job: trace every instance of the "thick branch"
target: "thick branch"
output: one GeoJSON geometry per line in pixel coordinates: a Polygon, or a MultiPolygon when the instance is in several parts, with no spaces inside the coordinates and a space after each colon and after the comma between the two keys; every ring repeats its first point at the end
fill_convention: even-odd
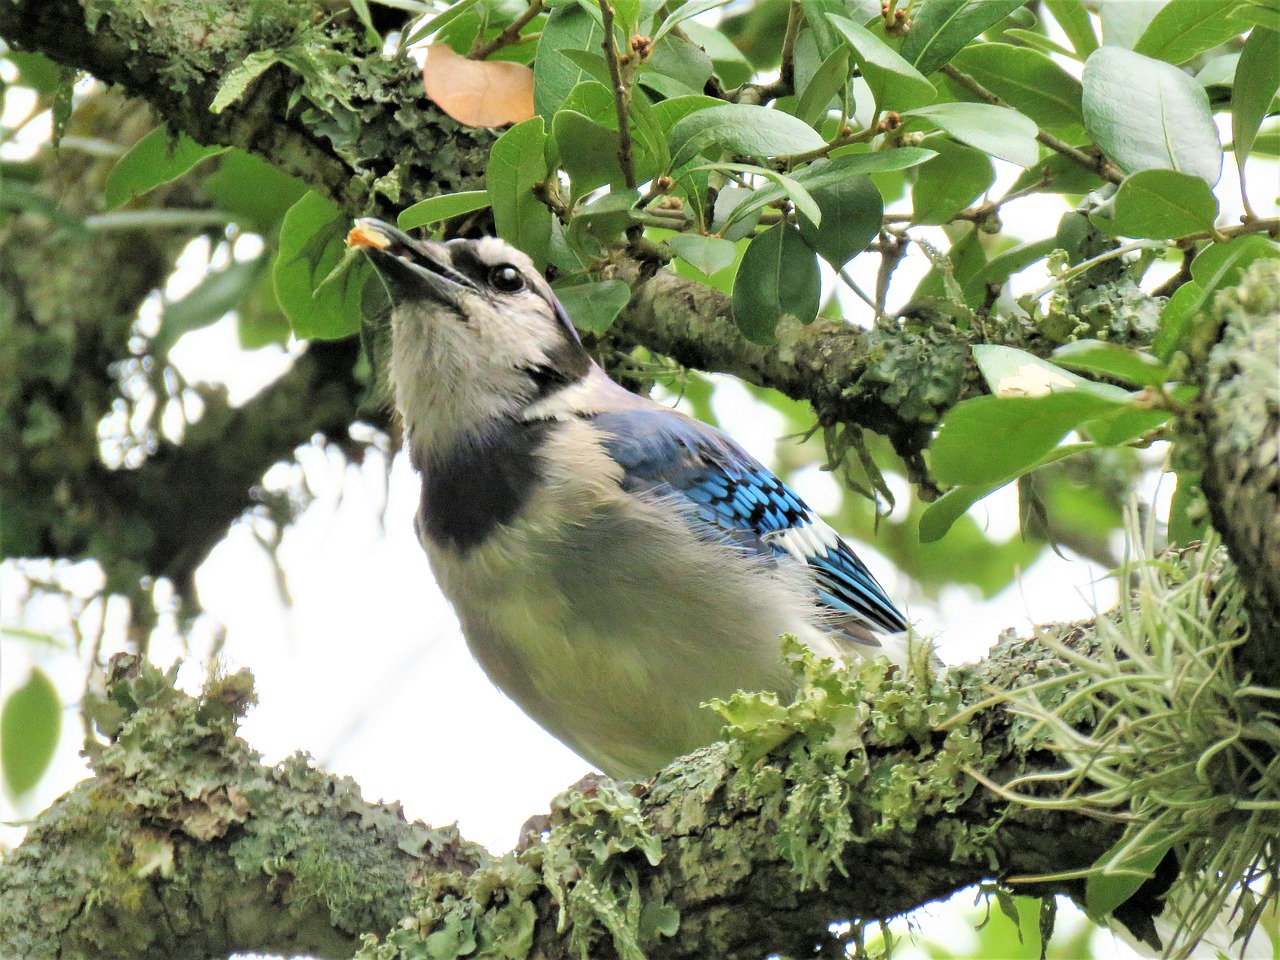
{"type": "Polygon", "coordinates": [[[1197,443],[1203,472],[1202,483],[1214,527],[1221,533],[1248,589],[1251,637],[1243,652],[1243,662],[1263,682],[1280,687],[1280,496],[1280,260],[1260,260],[1237,287],[1226,290],[1216,298],[1206,330],[1207,348],[1202,398],[1199,406],[1197,443]]]}
{"type": "Polygon", "coordinates": [[[822,424],[853,422],[888,436],[903,456],[919,456],[945,411],[961,399],[982,392],[981,380],[971,354],[972,335],[949,324],[880,326],[868,331],[845,323],[820,319],[806,326],[786,318],[777,329],[778,344],[764,347],[746,340],[733,322],[730,299],[712,288],[663,270],[644,280],[639,266],[629,262],[620,265],[620,276],[633,286],[633,297],[610,331],[627,346],[643,344],[692,368],[727,373],[811,403],[822,424]]]}
{"type": "Polygon", "coordinates": [[[439,112],[423,95],[420,73],[411,58],[388,59],[366,45],[352,18],[329,17],[306,0],[282,0],[274,5],[242,0],[219,4],[216,22],[179,0],[156,3],[114,3],[88,27],[85,8],[76,0],[11,0],[0,5],[0,37],[20,48],[38,50],[61,64],[87,71],[149,102],[166,122],[203,143],[238,146],[262,156],[339,202],[353,215],[374,209],[386,214],[392,207],[439,193],[471,189],[480,184],[493,136],[487,131],[464,127],[439,112]],[[238,100],[218,114],[209,110],[225,76],[249,57],[272,49],[308,59],[317,72],[342,71],[331,86],[305,84],[300,73],[276,65],[252,82],[238,100]],[[307,108],[289,106],[300,94],[307,108]]]}
{"type": "MultiPolygon", "coordinates": [[[[632,933],[650,958],[758,958],[773,950],[809,954],[834,920],[893,916],[980,880],[1084,867],[1116,840],[1118,826],[1070,813],[1015,807],[977,785],[967,767],[996,782],[1054,764],[1028,725],[990,703],[946,733],[938,724],[994,689],[1009,689],[1064,669],[1064,664],[1035,640],[1005,640],[990,659],[943,677],[904,678],[875,663],[859,667],[848,680],[881,707],[840,732],[840,753],[830,751],[830,717],[820,717],[799,741],[784,733],[769,760],[722,743],[672,765],[636,800],[603,781],[558,798],[546,841],[523,854],[523,863],[495,862],[451,833],[404,822],[397,809],[363,803],[352,783],[313,771],[299,758],[268,769],[234,733],[235,720],[252,697],[247,673],[217,681],[199,701],[178,693],[156,669],[132,657],[118,660],[105,694],[91,698],[87,709],[109,742],[89,745],[95,775],[42,814],[21,847],[0,865],[0,954],[39,960],[85,950],[100,958],[220,957],[237,950],[348,956],[358,934],[409,936],[444,928],[444,916],[463,911],[478,932],[494,914],[519,909],[532,925],[533,957],[578,957],[572,938],[589,945],[591,957],[611,957],[620,941],[599,925],[608,903],[666,904],[680,913],[675,937],[632,933]],[[482,900],[472,900],[467,877],[483,867],[482,900]],[[570,929],[556,929],[563,909],[570,929]]],[[[1057,637],[1080,651],[1090,648],[1090,626],[1056,630],[1057,637]]]]}

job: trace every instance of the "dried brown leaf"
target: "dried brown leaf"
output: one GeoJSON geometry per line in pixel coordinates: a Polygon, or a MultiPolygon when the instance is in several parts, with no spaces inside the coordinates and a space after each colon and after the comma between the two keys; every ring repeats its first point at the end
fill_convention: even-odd
{"type": "Polygon", "coordinates": [[[503,61],[473,61],[457,53],[445,44],[433,44],[427,48],[427,58],[423,68],[424,88],[427,96],[452,118],[468,126],[495,127],[520,122],[533,116],[533,71],[526,65],[503,61]]]}

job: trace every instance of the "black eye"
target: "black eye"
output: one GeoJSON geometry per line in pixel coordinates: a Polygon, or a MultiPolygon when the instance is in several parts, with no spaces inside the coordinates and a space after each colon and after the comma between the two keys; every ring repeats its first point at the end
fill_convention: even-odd
{"type": "Polygon", "coordinates": [[[515,293],[525,289],[525,281],[523,276],[517,268],[510,264],[501,264],[491,269],[489,275],[489,283],[497,291],[507,293],[515,293]]]}

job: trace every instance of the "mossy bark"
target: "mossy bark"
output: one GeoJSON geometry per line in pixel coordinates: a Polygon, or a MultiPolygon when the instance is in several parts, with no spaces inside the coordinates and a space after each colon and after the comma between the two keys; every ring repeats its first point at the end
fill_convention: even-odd
{"type": "MultiPolygon", "coordinates": [[[[197,699],[175,690],[173,678],[134,656],[120,657],[86,709],[106,739],[87,744],[95,774],[38,816],[22,845],[0,864],[0,955],[36,960],[84,955],[102,958],[222,957],[235,950],[349,956],[362,934],[382,938],[385,955],[462,917],[477,937],[519,906],[524,934],[506,943],[531,958],[614,957],[633,944],[649,958],[762,958],[773,950],[809,955],[835,919],[890,917],[981,880],[1084,867],[1117,839],[1117,825],[1066,812],[1022,809],[979,787],[967,768],[994,780],[1053,767],[1054,759],[1029,723],[990,701],[957,729],[939,729],[944,716],[989,699],[987,690],[1049,677],[1066,666],[1036,641],[1008,639],[986,661],[950,674],[905,676],[883,663],[869,663],[828,689],[765,756],[732,742],[709,747],[668,767],[653,783],[629,791],[604,780],[581,784],[556,799],[545,839],[515,858],[496,859],[455,834],[405,822],[398,808],[363,802],[354,783],[313,770],[303,757],[268,768],[235,733],[236,720],[254,695],[245,672],[217,680],[197,699]],[[670,937],[641,920],[649,903],[679,920],[670,937]]],[[[1054,634],[1077,649],[1088,648],[1091,629],[1083,624],[1054,634]]],[[[1032,892],[1071,889],[1062,883],[1026,887],[1032,892]]]]}

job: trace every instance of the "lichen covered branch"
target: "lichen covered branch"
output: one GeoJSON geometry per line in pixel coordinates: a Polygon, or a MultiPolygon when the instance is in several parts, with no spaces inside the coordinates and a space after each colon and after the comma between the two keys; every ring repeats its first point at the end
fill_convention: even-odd
{"type": "Polygon", "coordinates": [[[1280,260],[1259,260],[1239,286],[1224,291],[1216,298],[1196,349],[1204,363],[1203,395],[1198,407],[1193,440],[1202,470],[1202,483],[1213,525],[1222,535],[1248,586],[1251,634],[1241,660],[1263,682],[1280,687],[1280,519],[1280,260]]]}
{"type": "MultiPolygon", "coordinates": [[[[451,929],[547,958],[626,956],[635,947],[651,958],[759,958],[763,949],[807,953],[835,919],[890,917],[985,878],[1083,868],[1115,841],[1117,826],[1066,812],[1017,808],[979,786],[969,770],[996,781],[1053,764],[1031,727],[987,697],[1064,667],[1036,641],[1006,639],[989,660],[942,677],[925,670],[908,676],[875,661],[842,673],[806,660],[809,694],[788,709],[762,697],[737,700],[724,708],[738,736],[677,762],[645,788],[630,791],[605,781],[581,785],[556,798],[546,837],[516,858],[494,859],[452,832],[406,823],[397,809],[362,801],[353,783],[315,771],[301,757],[267,768],[233,730],[253,691],[246,673],[215,680],[199,699],[177,692],[172,678],[134,656],[120,658],[85,708],[104,738],[87,744],[95,775],[39,816],[21,847],[0,864],[0,954],[40,960],[84,950],[100,958],[223,956],[237,950],[348,956],[361,935],[373,935],[362,957],[394,957],[420,938],[451,929]],[[943,729],[948,716],[976,706],[965,724],[943,729]]],[[[1059,639],[1082,651],[1090,646],[1088,625],[1055,631],[1059,639]]]]}

